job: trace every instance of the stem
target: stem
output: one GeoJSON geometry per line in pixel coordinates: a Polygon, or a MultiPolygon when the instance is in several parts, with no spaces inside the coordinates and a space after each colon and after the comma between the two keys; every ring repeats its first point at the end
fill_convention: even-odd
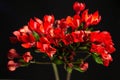
{"type": "Polygon", "coordinates": [[[90,57],[91,55],[91,53],[90,53],[82,60],[84,61],[90,57]]]}
{"type": "Polygon", "coordinates": [[[67,72],[67,79],[65,80],[70,80],[71,76],[71,73],[73,72],[67,72]]]}
{"type": "Polygon", "coordinates": [[[35,64],[51,64],[51,62],[40,62],[34,61],[30,61],[30,63],[35,64]]]}
{"type": "Polygon", "coordinates": [[[60,80],[59,77],[59,76],[56,64],[54,63],[52,63],[53,71],[54,69],[55,80],[60,80]]]}

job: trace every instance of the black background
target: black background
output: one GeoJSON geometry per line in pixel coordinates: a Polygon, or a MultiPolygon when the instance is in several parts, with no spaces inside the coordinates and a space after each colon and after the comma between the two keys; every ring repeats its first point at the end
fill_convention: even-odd
{"type": "MultiPolygon", "coordinates": [[[[44,15],[49,14],[53,14],[57,20],[58,19],[65,17],[69,15],[71,16],[74,15],[74,10],[73,12],[72,6],[75,1],[76,0],[38,0],[40,1],[32,0],[24,1],[20,0],[18,0],[12,2],[11,0],[8,1],[2,0],[0,2],[0,80],[5,79],[9,79],[36,80],[54,80],[54,74],[51,65],[30,65],[29,67],[25,68],[19,68],[15,71],[13,72],[9,72],[7,69],[7,58],[6,56],[7,52],[12,46],[9,41],[9,35],[10,37],[13,31],[18,29],[24,25],[26,25],[30,18],[37,17],[41,19],[42,19],[44,15]]],[[[99,65],[92,61],[90,61],[89,66],[89,70],[84,73],[80,73],[76,71],[73,71],[71,78],[71,80],[119,80],[120,78],[119,74],[120,70],[120,33],[119,29],[120,25],[120,13],[119,2],[115,0],[77,0],[81,2],[85,2],[86,6],[86,8],[89,8],[89,12],[91,13],[96,11],[97,9],[102,17],[100,24],[98,24],[96,28],[101,30],[101,31],[105,30],[110,32],[114,43],[115,43],[116,52],[112,53],[113,61],[108,68],[101,65],[99,65]]],[[[59,69],[61,80],[65,80],[66,73],[63,68],[62,66],[58,66],[59,69]]]]}

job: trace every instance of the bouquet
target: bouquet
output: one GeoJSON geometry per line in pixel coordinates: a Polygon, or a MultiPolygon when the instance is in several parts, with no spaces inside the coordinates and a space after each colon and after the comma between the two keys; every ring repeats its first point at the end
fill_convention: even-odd
{"type": "Polygon", "coordinates": [[[91,57],[96,63],[106,66],[109,66],[110,62],[114,61],[113,60],[111,55],[115,50],[113,41],[112,43],[112,38],[109,32],[107,31],[94,30],[94,27],[98,24],[99,24],[101,20],[101,16],[100,16],[98,11],[94,11],[96,12],[90,14],[88,9],[86,9],[86,7],[85,3],[77,2],[76,1],[73,5],[73,9],[76,13],[72,16],[68,16],[65,18],[60,19],[56,20],[54,16],[55,15],[45,15],[42,20],[36,17],[30,19],[30,20],[27,25],[25,25],[21,28],[15,31],[13,31],[13,36],[10,37],[10,39],[11,43],[17,46],[21,47],[22,51],[18,52],[14,47],[9,50],[8,53],[8,60],[9,58],[8,64],[8,68],[11,72],[16,70],[16,68],[24,67],[28,66],[32,64],[52,64],[55,75],[56,80],[60,80],[58,72],[57,67],[56,65],[60,65],[63,64],[63,68],[68,72],[66,80],[70,80],[70,76],[73,70],[76,70],[80,72],[84,72],[88,70],[89,64],[87,60],[91,57]],[[45,61],[42,60],[45,59],[45,61]]]}

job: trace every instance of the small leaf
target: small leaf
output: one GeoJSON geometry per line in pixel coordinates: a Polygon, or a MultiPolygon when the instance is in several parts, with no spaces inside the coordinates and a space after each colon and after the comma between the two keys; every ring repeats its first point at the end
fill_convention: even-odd
{"type": "Polygon", "coordinates": [[[69,67],[66,68],[66,69],[68,73],[71,73],[73,69],[69,67]]]}
{"type": "Polygon", "coordinates": [[[19,65],[22,67],[26,67],[30,65],[31,64],[26,62],[22,59],[21,59],[18,61],[22,64],[19,65]]]}
{"type": "Polygon", "coordinates": [[[79,49],[83,50],[87,50],[89,48],[86,46],[82,46],[84,47],[79,47],[79,49]]]}
{"type": "Polygon", "coordinates": [[[37,42],[39,39],[39,37],[38,32],[37,34],[34,30],[33,33],[33,34],[37,42]]]}
{"type": "Polygon", "coordinates": [[[81,70],[79,66],[74,66],[74,69],[80,72],[84,72],[85,71],[81,70]]]}
{"type": "Polygon", "coordinates": [[[103,61],[101,57],[98,57],[100,56],[96,53],[94,53],[92,54],[94,61],[95,59],[95,62],[99,64],[103,64],[103,61]]]}
{"type": "Polygon", "coordinates": [[[30,65],[30,63],[26,63],[19,65],[22,67],[26,67],[30,65]]]}
{"type": "Polygon", "coordinates": [[[41,51],[36,49],[35,52],[37,53],[41,53],[39,52],[41,51]]]}
{"type": "Polygon", "coordinates": [[[86,31],[92,31],[93,29],[93,27],[90,27],[86,28],[86,31]]]}
{"type": "Polygon", "coordinates": [[[54,63],[59,65],[64,63],[63,62],[63,61],[59,59],[54,59],[53,63],[54,61],[54,63]]]}

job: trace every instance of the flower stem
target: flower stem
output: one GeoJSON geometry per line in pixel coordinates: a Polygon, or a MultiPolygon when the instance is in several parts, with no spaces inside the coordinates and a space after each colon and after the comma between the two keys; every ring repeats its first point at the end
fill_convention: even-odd
{"type": "Polygon", "coordinates": [[[84,61],[88,59],[91,55],[91,53],[90,53],[82,60],[84,61]]]}
{"type": "Polygon", "coordinates": [[[30,63],[35,64],[51,64],[51,62],[40,62],[34,61],[30,61],[30,63]]]}
{"type": "Polygon", "coordinates": [[[55,80],[60,80],[59,77],[58,70],[57,69],[57,65],[54,63],[52,63],[53,71],[54,69],[55,80]]]}
{"type": "Polygon", "coordinates": [[[67,76],[66,80],[70,80],[71,76],[71,73],[73,72],[67,72],[67,76]]]}

